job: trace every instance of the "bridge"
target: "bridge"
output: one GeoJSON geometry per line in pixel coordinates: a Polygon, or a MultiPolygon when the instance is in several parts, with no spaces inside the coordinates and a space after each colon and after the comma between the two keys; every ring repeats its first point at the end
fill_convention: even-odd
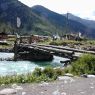
{"type": "Polygon", "coordinates": [[[42,45],[34,44],[21,44],[18,46],[23,47],[27,47],[25,48],[32,50],[30,49],[34,49],[32,48],[36,49],[48,52],[55,55],[62,56],[63,57],[72,58],[72,57],[74,54],[74,52],[70,50],[58,49],[59,48],[50,47],[42,45]]]}
{"type": "Polygon", "coordinates": [[[65,62],[61,61],[61,63],[62,63],[66,62],[65,63],[69,63],[73,60],[75,60],[80,57],[83,53],[95,54],[95,52],[93,51],[89,51],[76,49],[67,47],[59,46],[49,45],[35,44],[20,44],[18,45],[17,46],[17,51],[18,49],[17,55],[19,55],[18,58],[26,60],[30,60],[35,61],[33,60],[38,61],[49,61],[53,59],[53,55],[55,55],[70,59],[71,60],[68,60],[65,62]]]}

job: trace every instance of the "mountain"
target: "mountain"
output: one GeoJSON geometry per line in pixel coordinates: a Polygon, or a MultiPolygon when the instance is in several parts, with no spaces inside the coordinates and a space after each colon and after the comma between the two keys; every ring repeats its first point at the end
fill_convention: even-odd
{"type": "Polygon", "coordinates": [[[55,30],[55,27],[51,25],[48,21],[45,21],[45,20],[41,18],[37,15],[31,11],[31,8],[23,4],[17,0],[0,0],[0,23],[2,23],[2,22],[6,24],[6,26],[9,25],[12,27],[10,28],[14,28],[9,31],[14,32],[12,31],[17,32],[19,33],[17,34],[29,34],[33,33],[34,34],[38,34],[49,35],[49,32],[53,33],[52,32],[52,30],[55,30]],[[17,27],[17,18],[18,16],[21,20],[21,25],[18,31],[17,27]]]}
{"type": "MultiPolygon", "coordinates": [[[[95,21],[91,20],[84,19],[74,15],[70,13],[68,13],[69,16],[68,17],[69,19],[79,22],[88,27],[91,28],[95,29],[95,21]]],[[[63,15],[66,16],[68,14],[63,15]]]]}
{"type": "MultiPolygon", "coordinates": [[[[49,9],[46,8],[42,6],[38,5],[33,7],[32,6],[32,11],[36,14],[43,18],[44,18],[54,25],[58,28],[65,29],[67,24],[67,20],[65,16],[62,15],[49,10],[49,9]]],[[[77,31],[75,32],[80,31],[84,31],[85,26],[78,22],[71,20],[68,21],[69,25],[69,29],[72,31],[77,31]]]]}
{"type": "Polygon", "coordinates": [[[61,14],[56,13],[42,6],[38,5],[35,6],[31,8],[34,13],[47,20],[55,26],[56,26],[57,30],[58,28],[64,31],[64,34],[66,32],[66,28],[68,28],[67,31],[71,33],[74,32],[80,32],[84,35],[88,37],[93,38],[95,37],[95,31],[94,33],[95,29],[95,28],[93,28],[95,22],[93,21],[89,21],[84,19],[84,20],[78,17],[75,17],[70,14],[70,18],[67,22],[66,16],[61,14]],[[91,24],[92,23],[94,24],[91,24]]]}
{"type": "Polygon", "coordinates": [[[42,6],[38,5],[31,8],[25,5],[19,1],[17,0],[0,0],[0,32],[6,32],[11,33],[11,34],[16,32],[17,33],[23,35],[37,34],[40,35],[49,35],[51,36],[57,34],[61,35],[61,36],[66,33],[73,33],[71,32],[76,33],[80,32],[85,36],[86,36],[90,38],[94,38],[95,36],[95,32],[94,34],[95,29],[91,28],[93,27],[88,27],[89,25],[88,26],[83,23],[78,21],[78,20],[71,19],[67,20],[67,18],[61,14],[56,13],[42,6]],[[21,21],[21,25],[20,28],[17,28],[17,17],[19,17],[21,21]]]}

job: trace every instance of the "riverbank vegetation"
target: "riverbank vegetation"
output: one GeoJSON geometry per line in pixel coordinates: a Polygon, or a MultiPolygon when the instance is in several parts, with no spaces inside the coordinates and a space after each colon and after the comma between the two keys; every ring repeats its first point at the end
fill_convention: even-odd
{"type": "Polygon", "coordinates": [[[59,75],[64,75],[64,71],[60,69],[54,69],[51,67],[47,67],[43,70],[39,69],[41,68],[36,68],[33,73],[30,73],[26,75],[20,75],[6,76],[2,77],[4,76],[0,77],[0,85],[5,84],[20,83],[31,83],[45,81],[52,81],[56,80],[59,75]]]}
{"type": "Polygon", "coordinates": [[[87,54],[84,55],[79,59],[75,62],[72,63],[71,72],[76,75],[89,74],[94,74],[95,76],[95,55],[87,54]]]}
{"type": "Polygon", "coordinates": [[[70,73],[74,75],[79,76],[86,74],[86,75],[90,74],[95,75],[95,55],[89,54],[85,54],[83,55],[77,60],[71,63],[71,66],[64,69],[65,74],[66,73],[70,73]]]}

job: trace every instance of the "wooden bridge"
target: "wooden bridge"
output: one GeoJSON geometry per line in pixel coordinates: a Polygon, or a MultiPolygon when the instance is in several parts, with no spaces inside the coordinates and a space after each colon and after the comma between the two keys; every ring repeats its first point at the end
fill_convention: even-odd
{"type": "Polygon", "coordinates": [[[60,46],[48,45],[43,45],[39,44],[39,46],[51,47],[54,48],[61,49],[69,51],[77,52],[82,53],[94,54],[95,56],[95,52],[94,51],[90,51],[78,49],[66,47],[60,46]]]}
{"type": "Polygon", "coordinates": [[[72,59],[72,57],[74,54],[74,52],[69,50],[60,49],[51,47],[43,46],[35,44],[22,44],[19,46],[27,47],[25,48],[31,49],[32,48],[44,51],[50,52],[52,54],[64,57],[71,59],[72,59]]]}
{"type": "Polygon", "coordinates": [[[94,51],[90,51],[82,50],[71,48],[59,46],[49,45],[35,44],[20,44],[16,47],[18,48],[18,53],[22,56],[24,57],[22,58],[28,59],[28,60],[32,58],[36,60],[37,60],[38,57],[38,60],[43,59],[41,60],[45,59],[48,60],[48,59],[52,60],[54,54],[55,55],[63,57],[70,59],[69,61],[72,60],[79,58],[81,54],[82,55],[84,53],[86,53],[95,54],[95,52],[94,51]]]}

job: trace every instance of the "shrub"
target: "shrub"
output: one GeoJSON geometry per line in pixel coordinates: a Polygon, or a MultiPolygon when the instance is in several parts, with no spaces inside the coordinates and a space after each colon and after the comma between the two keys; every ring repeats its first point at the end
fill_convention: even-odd
{"type": "Polygon", "coordinates": [[[55,74],[55,72],[53,68],[51,67],[47,67],[43,70],[43,74],[44,74],[49,78],[53,78],[55,74]]]}
{"type": "Polygon", "coordinates": [[[37,77],[41,76],[42,72],[41,68],[35,68],[35,69],[32,74],[35,76],[39,76],[37,77]]]}
{"type": "Polygon", "coordinates": [[[55,69],[55,72],[57,76],[65,75],[64,74],[64,70],[59,68],[55,69]]]}
{"type": "Polygon", "coordinates": [[[95,55],[87,54],[83,55],[80,59],[79,58],[76,62],[72,63],[72,71],[73,73],[78,75],[85,74],[95,74],[95,55]]]}
{"type": "Polygon", "coordinates": [[[64,73],[71,73],[72,69],[72,66],[68,66],[70,67],[65,67],[64,69],[64,73]]]}

